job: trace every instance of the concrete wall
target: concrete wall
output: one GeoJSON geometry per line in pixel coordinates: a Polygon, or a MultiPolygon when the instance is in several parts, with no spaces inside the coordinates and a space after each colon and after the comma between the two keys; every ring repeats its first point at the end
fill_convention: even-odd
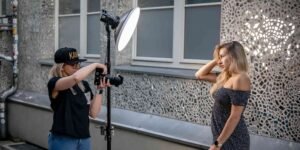
{"type": "MultiPolygon", "coordinates": [[[[3,91],[9,88],[9,87],[12,83],[12,64],[13,63],[9,62],[3,60],[0,60],[0,78],[1,76],[0,85],[0,91],[3,91]]],[[[7,56],[12,56],[12,51],[11,53],[12,45],[13,44],[9,44],[12,42],[11,33],[7,31],[3,31],[1,32],[0,33],[0,53],[7,56]]]]}
{"type": "MultiPolygon", "coordinates": [[[[112,108],[112,124],[114,128],[112,139],[112,148],[117,150],[122,149],[138,150],[143,149],[155,149],[159,150],[172,149],[179,150],[183,149],[188,150],[197,149],[199,150],[206,149],[210,146],[212,135],[210,131],[210,127],[178,120],[166,118],[159,116],[139,113],[122,109],[112,108]]],[[[8,130],[10,134],[9,136],[14,139],[19,139],[47,148],[47,136],[52,123],[52,112],[49,106],[50,103],[48,99],[47,95],[28,91],[20,91],[20,90],[8,99],[8,130]]],[[[253,150],[261,149],[268,150],[283,150],[281,149],[298,150],[300,147],[300,143],[285,141],[278,139],[269,138],[250,134],[250,149],[253,150]]],[[[104,140],[104,136],[100,134],[99,125],[103,126],[105,124],[107,108],[103,106],[101,112],[97,117],[97,118],[90,121],[90,126],[92,145],[93,149],[106,149],[107,144],[104,140]]]]}
{"type": "MultiPolygon", "coordinates": [[[[17,93],[18,95],[21,94],[22,96],[16,99],[15,98],[19,96],[15,96],[14,100],[8,103],[8,130],[11,137],[16,138],[27,141],[33,144],[46,148],[48,147],[47,136],[51,127],[52,123],[52,114],[50,107],[43,105],[38,105],[42,102],[33,103],[29,103],[25,101],[31,99],[35,101],[47,101],[46,96],[41,97],[34,95],[28,95],[24,97],[21,93],[17,93]]],[[[116,135],[112,137],[112,149],[117,150],[164,150],[168,149],[177,150],[195,150],[199,148],[197,148],[165,140],[155,137],[136,132],[132,132],[131,130],[127,130],[123,128],[119,128],[115,126],[114,135],[116,135]]],[[[106,149],[107,141],[104,140],[104,136],[100,134],[99,125],[103,125],[105,123],[103,121],[95,120],[90,122],[90,130],[93,150],[106,149]]]]}
{"type": "Polygon", "coordinates": [[[54,53],[54,15],[54,0],[38,0],[40,1],[32,0],[19,0],[18,14],[19,32],[19,53],[20,57],[19,66],[20,67],[19,86],[20,89],[30,89],[33,91],[43,92],[46,93],[46,88],[48,69],[50,68],[44,68],[39,64],[39,60],[52,57],[54,53]]]}
{"type": "MultiPolygon", "coordinates": [[[[299,120],[300,110],[300,101],[299,89],[300,82],[299,75],[300,53],[299,49],[300,33],[299,23],[300,9],[300,1],[296,0],[270,1],[262,1],[250,0],[246,1],[230,0],[224,0],[222,6],[222,18],[221,41],[240,40],[247,49],[247,54],[251,67],[252,90],[249,104],[245,113],[250,132],[254,134],[292,141],[300,142],[299,120]]],[[[209,125],[211,106],[213,101],[208,92],[210,85],[204,82],[196,81],[191,77],[190,79],[162,75],[156,75],[140,72],[122,71],[117,71],[126,77],[125,84],[118,88],[113,88],[113,107],[117,108],[126,109],[137,112],[157,115],[203,125],[209,125]]],[[[44,66],[39,63],[39,59],[52,58],[54,51],[54,0],[19,0],[18,14],[19,22],[19,42],[20,68],[19,89],[28,90],[46,94],[47,92],[46,88],[47,76],[50,66],[44,66]]],[[[117,15],[124,12],[133,6],[133,1],[117,1],[103,0],[100,7],[113,11],[117,15]]],[[[131,47],[129,46],[121,53],[113,51],[112,56],[113,65],[128,65],[131,61],[131,47]]],[[[1,63],[0,68],[1,82],[0,89],[4,91],[10,84],[10,70],[8,66],[1,63]]],[[[0,52],[8,52],[9,48],[9,41],[7,37],[10,33],[0,33],[1,39],[5,41],[0,52]]],[[[105,33],[102,33],[101,43],[106,43],[105,33]]],[[[103,50],[100,55],[105,56],[103,50]]]]}

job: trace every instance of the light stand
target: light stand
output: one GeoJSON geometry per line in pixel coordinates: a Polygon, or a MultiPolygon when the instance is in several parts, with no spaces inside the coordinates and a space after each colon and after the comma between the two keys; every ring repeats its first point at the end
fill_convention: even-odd
{"type": "MultiPolygon", "coordinates": [[[[104,22],[107,35],[107,50],[106,61],[105,63],[107,67],[107,74],[110,75],[111,71],[110,50],[110,39],[111,29],[115,30],[115,35],[117,50],[122,51],[129,41],[137,25],[138,20],[140,12],[140,10],[138,7],[131,10],[124,14],[121,18],[117,17],[113,17],[112,15],[108,14],[106,10],[102,10],[102,14],[100,20],[100,21],[104,22]]],[[[112,137],[113,127],[111,124],[111,88],[107,86],[107,122],[105,127],[101,127],[101,134],[104,134],[107,141],[107,150],[111,150],[111,143],[112,137]]]]}

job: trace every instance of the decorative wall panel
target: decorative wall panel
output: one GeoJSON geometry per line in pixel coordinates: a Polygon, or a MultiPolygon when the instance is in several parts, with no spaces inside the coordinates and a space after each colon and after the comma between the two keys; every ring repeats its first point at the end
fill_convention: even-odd
{"type": "MultiPolygon", "coordinates": [[[[250,132],[259,135],[300,142],[300,48],[300,0],[224,0],[222,2],[221,41],[223,42],[235,40],[240,41],[245,47],[250,67],[250,74],[252,83],[251,96],[245,114],[246,119],[250,132]]],[[[144,113],[148,113],[206,125],[210,125],[211,108],[213,101],[209,93],[210,84],[199,81],[168,77],[143,74],[137,74],[120,72],[126,77],[125,84],[115,90],[113,104],[114,107],[122,108],[144,113]]],[[[123,64],[116,58],[117,64],[123,64]]],[[[129,62],[132,57],[127,55],[129,62]]],[[[122,60],[124,59],[124,55],[122,55],[122,60]]]]}

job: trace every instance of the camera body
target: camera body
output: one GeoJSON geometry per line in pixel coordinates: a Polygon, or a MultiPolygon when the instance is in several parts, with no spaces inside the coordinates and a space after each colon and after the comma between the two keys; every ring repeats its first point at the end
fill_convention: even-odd
{"type": "Polygon", "coordinates": [[[115,76],[105,75],[103,73],[103,69],[101,68],[96,68],[95,72],[94,85],[100,85],[101,80],[104,78],[105,78],[105,82],[109,81],[110,84],[115,86],[117,87],[123,83],[123,78],[124,80],[123,76],[119,75],[115,76]]]}

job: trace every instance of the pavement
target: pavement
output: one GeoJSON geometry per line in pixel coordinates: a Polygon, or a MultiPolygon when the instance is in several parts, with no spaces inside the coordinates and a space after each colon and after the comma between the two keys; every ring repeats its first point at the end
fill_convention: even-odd
{"type": "Polygon", "coordinates": [[[24,142],[20,142],[6,141],[0,141],[0,150],[46,150],[44,149],[29,143],[24,142]]]}

